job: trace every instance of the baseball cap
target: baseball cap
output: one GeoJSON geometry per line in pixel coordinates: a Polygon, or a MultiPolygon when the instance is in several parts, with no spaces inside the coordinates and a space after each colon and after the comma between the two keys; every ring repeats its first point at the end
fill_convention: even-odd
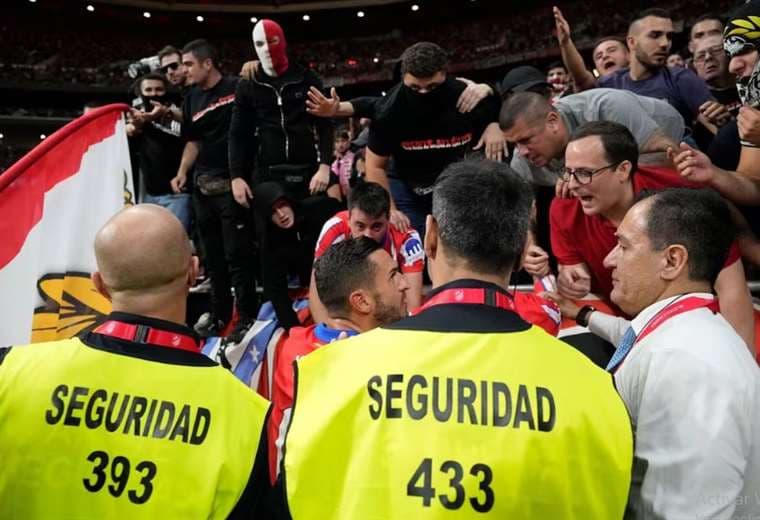
{"type": "Polygon", "coordinates": [[[536,68],[531,66],[519,66],[509,71],[502,80],[500,87],[500,94],[503,96],[513,93],[526,91],[536,86],[550,86],[546,79],[546,75],[536,68]]]}

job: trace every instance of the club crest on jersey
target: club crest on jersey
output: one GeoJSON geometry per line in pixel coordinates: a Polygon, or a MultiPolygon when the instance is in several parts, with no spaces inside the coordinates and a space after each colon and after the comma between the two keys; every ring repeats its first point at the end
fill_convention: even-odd
{"type": "Polygon", "coordinates": [[[551,306],[543,304],[541,306],[546,315],[553,321],[559,326],[561,322],[561,312],[551,306]]]}
{"type": "Polygon", "coordinates": [[[404,249],[405,265],[411,265],[420,260],[424,259],[424,251],[420,239],[416,237],[412,237],[404,243],[404,249]]]}

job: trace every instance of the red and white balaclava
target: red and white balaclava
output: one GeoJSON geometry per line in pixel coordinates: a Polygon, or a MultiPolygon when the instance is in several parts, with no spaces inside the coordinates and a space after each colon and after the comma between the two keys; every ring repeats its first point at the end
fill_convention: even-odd
{"type": "Polygon", "coordinates": [[[256,53],[266,74],[273,77],[277,77],[283,74],[288,68],[287,46],[284,33],[280,25],[273,21],[268,19],[261,19],[254,27],[252,36],[256,53]],[[263,42],[263,45],[257,45],[257,42],[263,42]]]}

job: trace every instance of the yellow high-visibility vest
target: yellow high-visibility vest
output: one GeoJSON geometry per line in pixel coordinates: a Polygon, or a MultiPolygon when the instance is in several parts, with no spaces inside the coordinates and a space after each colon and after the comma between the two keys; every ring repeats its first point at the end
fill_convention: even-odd
{"type": "Polygon", "coordinates": [[[189,366],[146,360],[87,347],[78,338],[13,348],[0,365],[0,519],[136,519],[225,518],[238,502],[250,477],[269,403],[239,382],[220,366],[189,366]]]}
{"type": "Polygon", "coordinates": [[[415,330],[379,329],[326,346],[296,362],[297,390],[284,455],[284,479],[289,509],[294,519],[429,519],[433,518],[604,519],[622,518],[628,497],[633,459],[633,440],[629,415],[608,374],[572,348],[534,327],[521,332],[499,333],[432,332],[415,330]]]}

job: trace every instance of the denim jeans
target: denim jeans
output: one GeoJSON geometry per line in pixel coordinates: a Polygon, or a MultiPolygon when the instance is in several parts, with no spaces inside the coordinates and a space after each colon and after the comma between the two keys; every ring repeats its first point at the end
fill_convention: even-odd
{"type": "Polygon", "coordinates": [[[390,190],[397,209],[404,213],[409,218],[412,227],[419,233],[421,239],[424,241],[426,216],[432,212],[432,193],[427,195],[417,195],[400,179],[393,177],[389,177],[390,190]]]}
{"type": "Polygon", "coordinates": [[[156,196],[145,194],[143,202],[158,205],[168,209],[179,219],[188,234],[190,233],[191,217],[191,198],[190,194],[182,193],[180,194],[171,194],[156,196]]]}

